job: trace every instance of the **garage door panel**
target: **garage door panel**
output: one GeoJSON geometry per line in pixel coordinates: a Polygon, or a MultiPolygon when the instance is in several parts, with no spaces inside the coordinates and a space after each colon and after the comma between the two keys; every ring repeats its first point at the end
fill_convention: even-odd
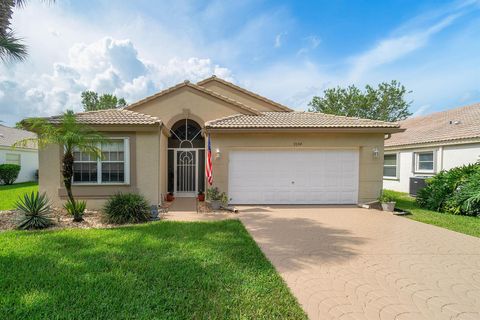
{"type": "Polygon", "coordinates": [[[234,151],[230,153],[229,174],[229,197],[233,199],[231,203],[242,204],[349,204],[357,202],[358,190],[358,150],[325,150],[301,151],[234,151]]]}

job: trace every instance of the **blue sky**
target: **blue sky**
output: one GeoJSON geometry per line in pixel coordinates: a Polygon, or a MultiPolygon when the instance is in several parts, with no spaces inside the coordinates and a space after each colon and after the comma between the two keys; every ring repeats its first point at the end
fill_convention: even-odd
{"type": "Polygon", "coordinates": [[[407,97],[413,101],[411,112],[422,114],[451,108],[480,101],[480,0],[446,1],[234,1],[58,1],[52,5],[31,1],[26,8],[15,11],[13,26],[29,45],[30,55],[26,62],[0,65],[0,119],[10,125],[24,117],[56,114],[67,109],[81,110],[80,92],[87,89],[114,93],[132,102],[184,80],[198,81],[214,73],[247,88],[299,110],[305,110],[313,95],[321,95],[325,87],[376,84],[383,81],[398,80],[413,92],[407,97]]]}

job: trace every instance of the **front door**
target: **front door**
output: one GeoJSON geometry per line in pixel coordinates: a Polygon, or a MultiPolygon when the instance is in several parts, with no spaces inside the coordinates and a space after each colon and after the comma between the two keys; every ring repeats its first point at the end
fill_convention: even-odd
{"type": "Polygon", "coordinates": [[[175,165],[175,179],[174,177],[175,185],[175,195],[179,197],[192,197],[196,196],[197,192],[198,170],[198,150],[194,149],[175,149],[175,157],[174,161],[175,165]]]}

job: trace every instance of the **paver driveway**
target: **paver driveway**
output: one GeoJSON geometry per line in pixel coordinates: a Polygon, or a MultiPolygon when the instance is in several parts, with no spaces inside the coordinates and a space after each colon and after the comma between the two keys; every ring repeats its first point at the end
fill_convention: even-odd
{"type": "Polygon", "coordinates": [[[311,319],[480,319],[480,239],[381,212],[351,207],[243,207],[239,216],[254,238],[285,280],[311,319]]]}

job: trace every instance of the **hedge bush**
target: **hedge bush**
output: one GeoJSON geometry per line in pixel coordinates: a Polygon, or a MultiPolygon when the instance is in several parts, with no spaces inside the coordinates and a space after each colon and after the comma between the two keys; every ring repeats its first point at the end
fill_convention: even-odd
{"type": "Polygon", "coordinates": [[[5,183],[3,184],[9,185],[13,184],[18,177],[21,167],[21,166],[14,164],[1,164],[0,167],[0,182],[5,183]]]}
{"type": "Polygon", "coordinates": [[[478,215],[478,209],[477,207],[480,203],[480,184],[479,180],[480,174],[480,164],[477,163],[454,168],[450,170],[441,172],[431,178],[427,179],[426,187],[420,190],[417,195],[417,203],[423,208],[436,211],[467,215],[478,215]],[[474,200],[477,195],[479,197],[479,201],[474,200]]]}
{"type": "Polygon", "coordinates": [[[117,224],[146,222],[151,218],[151,212],[150,207],[146,199],[141,195],[133,193],[117,193],[109,198],[104,207],[103,210],[106,215],[109,222],[117,224]]]}

